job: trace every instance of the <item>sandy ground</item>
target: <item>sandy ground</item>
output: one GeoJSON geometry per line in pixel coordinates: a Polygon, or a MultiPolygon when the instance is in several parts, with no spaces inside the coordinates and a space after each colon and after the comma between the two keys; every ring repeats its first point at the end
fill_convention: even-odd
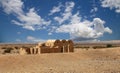
{"type": "Polygon", "coordinates": [[[120,73],[120,48],[108,48],[106,49],[91,49],[87,50],[75,49],[75,52],[73,53],[55,53],[49,54],[31,55],[0,55],[0,73],[120,73]]]}

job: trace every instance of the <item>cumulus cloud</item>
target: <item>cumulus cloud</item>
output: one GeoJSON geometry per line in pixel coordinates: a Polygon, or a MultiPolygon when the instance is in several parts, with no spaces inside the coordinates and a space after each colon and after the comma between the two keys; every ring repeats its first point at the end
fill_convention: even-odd
{"type": "Polygon", "coordinates": [[[23,9],[22,11],[23,6],[23,2],[20,0],[0,0],[0,4],[1,3],[3,7],[5,12],[8,14],[16,13],[19,14],[23,13],[23,9]]]}
{"type": "Polygon", "coordinates": [[[112,30],[108,27],[107,26],[104,30],[104,31],[109,33],[112,34],[112,30]]]}
{"type": "Polygon", "coordinates": [[[66,2],[65,6],[65,10],[64,13],[61,14],[62,17],[57,17],[59,16],[54,17],[54,20],[58,22],[60,23],[58,24],[61,24],[65,21],[69,19],[72,14],[73,13],[71,13],[73,8],[75,4],[74,2],[66,2]]]}
{"type": "Polygon", "coordinates": [[[120,13],[120,0],[101,0],[101,6],[105,8],[115,9],[115,12],[120,13]]]}
{"type": "Polygon", "coordinates": [[[62,4],[60,2],[58,6],[54,6],[52,9],[52,11],[51,9],[49,15],[53,15],[53,14],[61,11],[62,4]]]}
{"type": "Polygon", "coordinates": [[[63,25],[58,28],[57,28],[56,32],[59,33],[69,33],[72,40],[73,39],[78,39],[76,40],[80,39],[78,40],[83,39],[88,39],[86,40],[91,39],[95,39],[103,35],[105,32],[112,33],[112,30],[107,27],[104,27],[105,21],[104,21],[99,18],[94,18],[93,21],[91,21],[85,20],[85,21],[73,24],[68,24],[70,25],[66,24],[68,25],[63,25]]]}
{"type": "Polygon", "coordinates": [[[28,42],[45,42],[45,40],[33,37],[34,36],[27,36],[26,38],[28,42]]]}
{"type": "Polygon", "coordinates": [[[18,20],[19,21],[13,20],[12,21],[13,23],[23,27],[24,28],[30,30],[34,30],[32,31],[39,29],[43,26],[49,25],[51,22],[52,21],[47,21],[40,17],[42,16],[38,15],[34,8],[29,9],[29,13],[28,11],[27,13],[23,11],[24,3],[20,0],[1,0],[0,3],[1,3],[4,10],[7,14],[12,14],[16,16],[18,20]]]}
{"type": "MultiPolygon", "coordinates": [[[[75,5],[75,3],[71,1],[70,2],[66,2],[65,5],[59,4],[57,5],[59,6],[54,6],[50,11],[49,15],[53,15],[53,14],[57,13],[61,16],[57,16],[53,17],[53,21],[47,21],[44,19],[39,15],[38,14],[34,7],[29,9],[29,11],[27,12],[23,11],[24,6],[24,2],[23,4],[22,0],[0,0],[0,4],[1,4],[4,10],[7,14],[12,14],[16,16],[17,18],[17,20],[12,20],[13,23],[17,25],[21,26],[25,29],[32,30],[34,31],[40,29],[46,29],[48,25],[48,29],[49,31],[48,35],[52,35],[53,32],[62,33],[69,33],[71,39],[88,39],[86,40],[96,39],[102,36],[103,36],[104,33],[112,33],[112,30],[108,27],[104,27],[105,21],[99,18],[94,18],[93,21],[85,20],[83,19],[78,10],[77,12],[73,14],[73,9],[75,5]],[[56,25],[53,23],[51,23],[56,21],[59,25],[56,25]],[[50,23],[54,24],[54,25],[50,25],[50,23]],[[62,8],[62,12],[61,10],[62,8]]],[[[44,40],[36,38],[32,36],[28,36],[25,38],[29,41],[37,42],[40,41],[44,41],[44,40]]],[[[102,0],[102,6],[105,7],[111,7],[108,5],[109,6],[105,6],[105,2],[107,4],[109,4],[104,1],[107,1],[112,2],[109,0],[102,0]]],[[[117,12],[119,12],[119,8],[118,5],[116,6],[115,7],[113,3],[113,7],[111,8],[116,8],[117,12]]],[[[95,6],[90,12],[96,12],[98,10],[95,6]]],[[[117,1],[119,0],[114,0],[117,1]]]]}
{"type": "MultiPolygon", "coordinates": [[[[81,15],[80,14],[78,10],[77,12],[73,14],[73,13],[72,11],[75,5],[75,3],[73,2],[66,2],[64,6],[65,6],[64,10],[61,14],[61,16],[55,16],[54,19],[56,21],[61,25],[56,26],[54,30],[53,28],[51,28],[50,33],[51,35],[51,30],[53,29],[53,32],[62,33],[69,33],[71,39],[80,40],[93,40],[98,38],[102,36],[103,36],[104,33],[112,33],[112,30],[108,27],[104,27],[105,21],[99,18],[94,18],[93,21],[85,20],[83,20],[81,15]]],[[[98,8],[96,7],[94,7],[91,11],[91,13],[96,12],[97,12],[98,8]]]]}
{"type": "Polygon", "coordinates": [[[52,26],[46,31],[48,31],[48,35],[52,35],[56,30],[58,27],[56,26],[52,26]]]}
{"type": "Polygon", "coordinates": [[[77,13],[71,16],[70,19],[70,23],[72,24],[79,23],[81,19],[80,14],[79,16],[79,12],[77,12],[77,13]]]}

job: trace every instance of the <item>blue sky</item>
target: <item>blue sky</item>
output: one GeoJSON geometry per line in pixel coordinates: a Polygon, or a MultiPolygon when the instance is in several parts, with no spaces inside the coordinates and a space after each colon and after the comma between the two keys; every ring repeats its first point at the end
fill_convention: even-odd
{"type": "Polygon", "coordinates": [[[0,42],[4,43],[5,42],[33,42],[44,41],[50,39],[71,39],[77,41],[84,41],[89,40],[93,41],[102,40],[120,40],[120,33],[119,35],[120,29],[119,30],[120,24],[120,0],[0,0],[0,42]]]}

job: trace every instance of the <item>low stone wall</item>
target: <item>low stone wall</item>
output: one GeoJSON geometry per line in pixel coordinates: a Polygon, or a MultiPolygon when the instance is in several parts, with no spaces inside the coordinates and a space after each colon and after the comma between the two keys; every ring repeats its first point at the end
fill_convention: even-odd
{"type": "Polygon", "coordinates": [[[62,53],[73,52],[74,50],[74,49],[70,47],[68,48],[63,47],[53,48],[48,47],[44,46],[45,47],[35,48],[21,48],[19,52],[21,55],[26,54],[35,54],[48,53],[62,53]]]}
{"type": "Polygon", "coordinates": [[[62,47],[54,48],[46,47],[42,47],[41,49],[41,53],[59,53],[70,52],[74,52],[74,48],[70,47],[69,48],[67,47],[62,47]]]}

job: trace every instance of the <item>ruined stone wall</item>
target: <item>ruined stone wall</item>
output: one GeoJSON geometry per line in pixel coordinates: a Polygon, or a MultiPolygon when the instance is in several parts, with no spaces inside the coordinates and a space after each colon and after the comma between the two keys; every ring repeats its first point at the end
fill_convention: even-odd
{"type": "Polygon", "coordinates": [[[20,51],[21,54],[35,54],[46,53],[61,53],[74,52],[73,43],[71,40],[48,40],[47,42],[42,44],[43,43],[37,43],[39,44],[34,47],[26,48],[24,48],[21,50],[20,51]],[[23,51],[23,49],[24,49],[24,50],[23,51]],[[25,52],[26,50],[26,53],[25,52]]]}

